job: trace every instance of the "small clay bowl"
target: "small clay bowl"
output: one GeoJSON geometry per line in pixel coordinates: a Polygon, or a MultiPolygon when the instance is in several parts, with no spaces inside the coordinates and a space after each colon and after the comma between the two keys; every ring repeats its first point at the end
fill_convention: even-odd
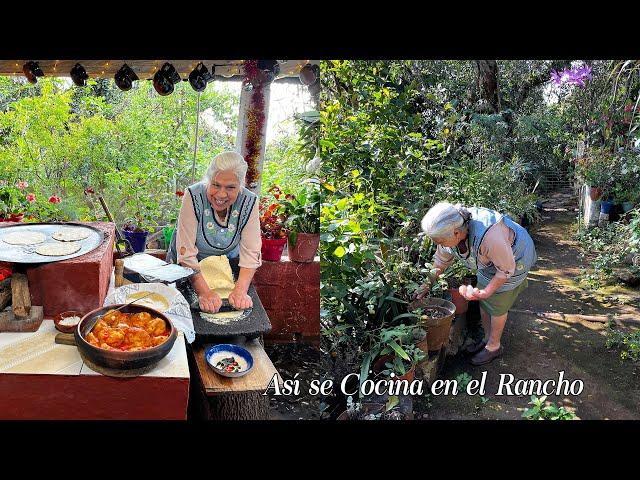
{"type": "Polygon", "coordinates": [[[78,324],[84,315],[83,313],[75,311],[68,311],[60,313],[54,319],[55,328],[59,331],[63,333],[74,333],[75,330],[78,324]],[[72,317],[77,315],[78,319],[78,322],[72,325],[64,325],[59,323],[64,319],[68,317],[72,317]]]}

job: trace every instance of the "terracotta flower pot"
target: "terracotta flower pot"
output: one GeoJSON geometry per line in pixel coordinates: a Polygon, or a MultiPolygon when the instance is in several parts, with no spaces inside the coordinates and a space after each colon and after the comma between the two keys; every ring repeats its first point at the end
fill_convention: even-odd
{"type": "Polygon", "coordinates": [[[426,326],[427,330],[427,338],[430,351],[439,351],[443,345],[447,344],[449,339],[449,334],[455,313],[456,306],[452,303],[446,300],[437,298],[424,298],[413,302],[409,307],[411,309],[422,308],[432,310],[436,310],[440,315],[435,318],[430,318],[420,321],[420,325],[426,326]]]}
{"type": "Polygon", "coordinates": [[[275,239],[268,239],[262,236],[262,248],[261,246],[262,258],[263,260],[279,262],[281,258],[285,243],[287,243],[287,237],[275,239]]]}
{"type": "Polygon", "coordinates": [[[428,345],[428,338],[426,335],[425,338],[422,340],[416,343],[416,347],[425,353],[428,354],[429,350],[428,345]]]}
{"type": "Polygon", "coordinates": [[[0,216],[0,222],[22,222],[24,218],[24,213],[14,214],[12,213],[8,215],[10,216],[5,217],[4,215],[0,216]]]}
{"type": "Polygon", "coordinates": [[[320,238],[320,234],[297,233],[296,238],[295,245],[291,245],[291,241],[287,242],[288,254],[290,260],[295,262],[308,263],[313,261],[319,246],[320,238]]]}
{"type": "Polygon", "coordinates": [[[589,194],[592,201],[596,201],[601,198],[602,194],[602,189],[598,187],[590,187],[589,194]]]}
{"type": "Polygon", "coordinates": [[[452,302],[456,307],[455,312],[456,316],[467,312],[468,308],[468,301],[459,293],[459,289],[455,288],[449,288],[448,290],[452,298],[452,302]]]}

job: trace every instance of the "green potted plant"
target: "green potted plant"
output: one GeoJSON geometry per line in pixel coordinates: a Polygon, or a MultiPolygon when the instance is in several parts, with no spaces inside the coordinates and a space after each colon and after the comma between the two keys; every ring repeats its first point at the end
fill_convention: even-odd
{"type": "Polygon", "coordinates": [[[576,175],[585,182],[586,185],[590,188],[589,193],[591,200],[595,201],[600,199],[604,193],[608,193],[608,188],[611,182],[610,167],[612,155],[607,149],[601,148],[592,148],[588,155],[576,160],[576,175]]]}
{"type": "Polygon", "coordinates": [[[383,327],[372,333],[371,340],[371,347],[365,356],[361,365],[361,375],[360,382],[364,382],[370,369],[376,374],[388,377],[393,373],[395,379],[413,381],[415,372],[415,366],[428,355],[415,343],[417,331],[415,326],[402,324],[397,326],[383,327]]]}
{"type": "Polygon", "coordinates": [[[620,148],[616,157],[615,168],[615,174],[611,175],[615,181],[612,191],[615,203],[619,204],[625,213],[633,209],[634,204],[637,200],[638,184],[640,181],[640,159],[637,152],[630,149],[620,148]]]}
{"type": "Polygon", "coordinates": [[[168,196],[167,192],[163,194],[159,187],[165,179],[151,172],[144,172],[138,167],[133,167],[128,170],[118,171],[106,174],[110,184],[110,188],[104,192],[108,205],[115,205],[116,212],[120,212],[118,219],[121,223],[123,234],[131,244],[135,252],[143,252],[146,246],[147,236],[155,231],[160,224],[163,214],[168,209],[165,200],[168,196]]]}
{"type": "Polygon", "coordinates": [[[280,199],[284,196],[280,188],[275,185],[269,188],[267,196],[263,197],[260,201],[260,221],[262,245],[261,249],[262,259],[269,261],[279,261],[281,257],[287,238],[288,231],[285,226],[287,218],[282,204],[280,199]]]}
{"type": "Polygon", "coordinates": [[[312,262],[318,249],[320,240],[320,224],[319,220],[320,198],[320,185],[318,179],[308,179],[303,182],[303,188],[295,195],[286,195],[283,203],[289,231],[288,240],[288,255],[290,260],[303,263],[312,262]]]}
{"type": "Polygon", "coordinates": [[[135,204],[134,217],[124,221],[122,228],[123,234],[130,243],[134,252],[144,252],[148,235],[153,232],[157,226],[157,219],[159,215],[159,204],[149,197],[138,200],[135,204]]]}

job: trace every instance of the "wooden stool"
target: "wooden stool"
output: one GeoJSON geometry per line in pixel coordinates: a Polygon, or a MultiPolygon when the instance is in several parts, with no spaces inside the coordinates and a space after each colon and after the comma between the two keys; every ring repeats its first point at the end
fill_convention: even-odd
{"type": "Polygon", "coordinates": [[[269,395],[263,395],[275,374],[279,383],[283,383],[280,376],[265,351],[259,338],[247,341],[244,337],[234,337],[230,339],[225,339],[223,343],[231,343],[242,346],[248,350],[253,357],[254,363],[252,371],[243,377],[233,378],[224,377],[215,373],[205,360],[205,351],[211,344],[193,346],[190,362],[190,368],[193,362],[195,368],[192,372],[192,377],[198,383],[192,391],[197,403],[198,415],[208,420],[269,420],[269,395]]]}

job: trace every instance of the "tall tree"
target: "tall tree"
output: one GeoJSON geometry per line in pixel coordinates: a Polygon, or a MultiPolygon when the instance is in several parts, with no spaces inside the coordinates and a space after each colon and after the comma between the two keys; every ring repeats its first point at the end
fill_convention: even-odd
{"type": "Polygon", "coordinates": [[[478,73],[477,81],[480,98],[479,110],[484,113],[497,113],[501,110],[498,77],[498,65],[496,60],[475,60],[478,73]]]}

